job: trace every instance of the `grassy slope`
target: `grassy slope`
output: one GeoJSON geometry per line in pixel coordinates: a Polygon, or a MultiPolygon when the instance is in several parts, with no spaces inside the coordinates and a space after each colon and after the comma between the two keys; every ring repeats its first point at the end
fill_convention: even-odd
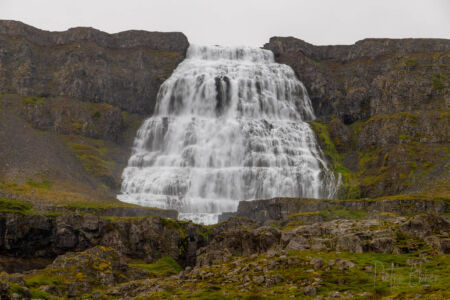
{"type": "MultiPolygon", "coordinates": [[[[0,197],[5,198],[29,201],[39,208],[43,206],[76,202],[83,203],[95,202],[110,204],[119,203],[113,196],[117,190],[117,186],[109,186],[108,182],[112,179],[120,183],[120,174],[128,158],[131,144],[137,129],[143,117],[123,112],[124,128],[119,142],[113,142],[108,140],[90,138],[76,134],[76,125],[72,122],[62,123],[63,129],[70,134],[58,134],[48,130],[41,130],[33,128],[25,119],[23,114],[27,105],[42,105],[46,99],[37,97],[24,97],[13,95],[0,95],[0,136],[2,140],[0,144],[0,161],[3,166],[0,170],[0,197]]],[[[77,106],[88,106],[88,110],[95,114],[105,109],[105,104],[86,103],[73,100],[77,106]]]]}

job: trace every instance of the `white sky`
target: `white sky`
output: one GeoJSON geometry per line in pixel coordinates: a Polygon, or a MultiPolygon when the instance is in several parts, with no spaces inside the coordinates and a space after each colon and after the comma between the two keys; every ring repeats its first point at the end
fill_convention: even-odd
{"type": "Polygon", "coordinates": [[[185,33],[191,43],[208,45],[212,44],[261,46],[268,41],[271,36],[293,36],[317,45],[330,44],[350,44],[361,39],[371,37],[384,37],[395,38],[418,37],[450,38],[450,0],[269,0],[92,0],[0,0],[0,19],[9,19],[18,20],[41,29],[59,31],[78,26],[89,26],[111,33],[132,29],[139,29],[153,31],[180,31],[185,33]]]}

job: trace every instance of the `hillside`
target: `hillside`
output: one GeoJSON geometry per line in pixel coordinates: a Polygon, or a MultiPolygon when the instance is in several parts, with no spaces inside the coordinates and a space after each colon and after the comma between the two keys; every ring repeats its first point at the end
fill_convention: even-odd
{"type": "Polygon", "coordinates": [[[180,33],[167,33],[136,31],[129,31],[111,35],[92,28],[73,28],[63,32],[46,32],[16,21],[0,21],[0,196],[14,199],[31,200],[34,204],[45,202],[99,202],[117,203],[114,197],[120,187],[121,173],[130,155],[131,147],[136,132],[141,123],[153,110],[159,85],[168,77],[179,62],[183,60],[188,44],[186,37],[180,33]]]}
{"type": "Polygon", "coordinates": [[[449,135],[450,41],[441,39],[366,39],[349,46],[315,46],[295,38],[274,37],[264,47],[274,52],[277,61],[290,65],[307,88],[318,119],[312,125],[319,138],[322,148],[334,165],[336,172],[341,174],[344,185],[340,198],[360,198],[412,193],[447,195],[450,191],[449,154],[449,135]]]}
{"type": "MultiPolygon", "coordinates": [[[[185,57],[189,42],[183,34],[135,31],[108,34],[92,28],[75,28],[62,32],[46,32],[16,21],[0,21],[0,299],[335,299],[450,299],[450,238],[449,111],[450,41],[434,39],[369,39],[345,46],[315,46],[295,38],[274,37],[263,47],[273,51],[276,61],[291,66],[308,91],[317,119],[310,124],[328,161],[342,182],[337,199],[281,198],[241,201],[236,212],[221,214],[218,224],[208,226],[177,220],[178,212],[121,203],[115,197],[120,188],[122,171],[128,161],[136,132],[144,120],[153,113],[159,87],[185,57]]],[[[215,80],[217,90],[221,88],[221,80],[215,80]]]]}

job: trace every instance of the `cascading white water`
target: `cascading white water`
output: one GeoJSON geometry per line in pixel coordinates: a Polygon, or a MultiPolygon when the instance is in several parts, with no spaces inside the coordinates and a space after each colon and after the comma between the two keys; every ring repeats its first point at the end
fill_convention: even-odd
{"type": "Polygon", "coordinates": [[[158,96],[155,114],[144,122],[137,134],[132,155],[124,171],[121,193],[118,198],[123,201],[153,207],[178,209],[181,219],[189,219],[199,223],[209,224],[217,222],[217,216],[223,212],[235,211],[240,200],[266,199],[279,196],[329,198],[335,191],[333,174],[329,171],[310,127],[306,122],[315,119],[309,98],[303,85],[296,77],[292,69],[286,65],[275,63],[271,51],[253,48],[205,47],[192,46],[188,49],[187,57],[161,86],[158,96]]]}

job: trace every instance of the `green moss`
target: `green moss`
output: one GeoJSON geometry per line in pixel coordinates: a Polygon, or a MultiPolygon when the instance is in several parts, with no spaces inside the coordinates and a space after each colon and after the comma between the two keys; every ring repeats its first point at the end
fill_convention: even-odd
{"type": "Polygon", "coordinates": [[[409,67],[413,67],[417,65],[418,63],[416,58],[408,58],[405,63],[405,65],[409,67]]]}
{"type": "Polygon", "coordinates": [[[33,299],[46,299],[44,300],[58,299],[58,298],[51,295],[41,290],[33,288],[31,288],[30,291],[32,298],[33,299]]]}
{"type": "Polygon", "coordinates": [[[100,118],[101,117],[101,113],[99,111],[95,111],[93,115],[93,118],[96,119],[100,118]]]}
{"type": "Polygon", "coordinates": [[[367,212],[365,211],[358,210],[344,209],[334,208],[336,209],[323,210],[319,212],[322,215],[327,219],[329,220],[336,219],[360,219],[364,218],[367,214],[367,212]]]}
{"type": "Polygon", "coordinates": [[[138,261],[133,261],[128,265],[135,267],[142,268],[148,271],[152,275],[156,277],[165,277],[176,274],[183,270],[181,266],[171,257],[164,257],[152,264],[148,264],[138,261]]]}
{"type": "Polygon", "coordinates": [[[263,269],[271,259],[277,260],[277,257],[267,259],[264,255],[256,256],[233,257],[231,260],[209,266],[200,267],[200,272],[214,274],[211,276],[199,277],[195,280],[174,280],[165,276],[158,278],[158,283],[163,289],[151,291],[142,299],[170,299],[174,298],[189,299],[311,299],[304,295],[304,287],[319,279],[321,284],[317,286],[317,294],[326,299],[331,291],[338,291],[343,294],[343,298],[347,299],[345,293],[349,292],[354,296],[348,296],[353,299],[379,299],[388,296],[394,299],[410,299],[419,293],[426,299],[448,299],[447,287],[450,276],[448,255],[431,255],[426,252],[418,251],[400,255],[376,253],[351,253],[343,251],[339,252],[327,252],[307,250],[288,252],[288,257],[299,263],[282,264],[264,273],[263,269]],[[278,276],[283,279],[275,284],[259,284],[252,281],[253,276],[278,276]],[[346,270],[339,269],[336,265],[337,259],[352,261],[355,266],[346,270]],[[325,266],[319,269],[313,269],[310,264],[311,258],[322,258],[325,266]],[[407,263],[408,259],[414,259],[423,258],[425,253],[426,260],[418,266],[411,266],[407,263]],[[234,272],[231,282],[227,274],[238,268],[245,268],[245,275],[240,272],[234,272]],[[430,289],[426,291],[421,287],[425,284],[430,285],[430,289]],[[244,285],[244,276],[248,276],[250,280],[244,285]]]}
{"type": "Polygon", "coordinates": [[[335,164],[340,161],[340,157],[333,142],[332,141],[328,132],[326,125],[316,122],[310,122],[310,124],[314,132],[315,132],[320,144],[321,144],[323,152],[327,155],[331,162],[335,163],[335,164]]]}
{"type": "Polygon", "coordinates": [[[447,87],[443,82],[444,81],[448,81],[448,77],[444,75],[440,74],[435,74],[432,79],[432,85],[434,90],[441,90],[447,87]]]}
{"type": "Polygon", "coordinates": [[[5,199],[0,199],[0,212],[5,213],[19,213],[23,214],[31,212],[32,206],[30,203],[21,201],[5,199]]]}
{"type": "Polygon", "coordinates": [[[45,102],[45,98],[41,97],[31,96],[23,96],[22,99],[23,102],[27,105],[43,104],[45,102]]]}
{"type": "Polygon", "coordinates": [[[342,156],[338,152],[335,145],[332,140],[329,134],[327,126],[323,124],[316,122],[310,122],[311,127],[315,133],[322,150],[332,165],[333,170],[336,174],[341,180],[343,186],[340,198],[349,199],[361,198],[361,192],[357,175],[351,172],[343,166],[342,161],[342,156]]]}
{"type": "Polygon", "coordinates": [[[25,281],[28,287],[29,286],[34,287],[44,285],[58,285],[63,283],[62,279],[56,276],[48,274],[44,272],[45,273],[40,273],[33,275],[32,275],[25,280],[25,281]]]}
{"type": "Polygon", "coordinates": [[[105,153],[106,149],[89,144],[83,143],[67,142],[68,145],[72,150],[80,161],[87,172],[97,177],[101,178],[105,176],[111,176],[107,166],[107,161],[101,158],[105,153]]]}
{"type": "Polygon", "coordinates": [[[45,179],[41,181],[35,181],[32,179],[28,179],[26,183],[28,185],[35,188],[48,189],[50,189],[52,185],[53,184],[49,181],[45,179]]]}

